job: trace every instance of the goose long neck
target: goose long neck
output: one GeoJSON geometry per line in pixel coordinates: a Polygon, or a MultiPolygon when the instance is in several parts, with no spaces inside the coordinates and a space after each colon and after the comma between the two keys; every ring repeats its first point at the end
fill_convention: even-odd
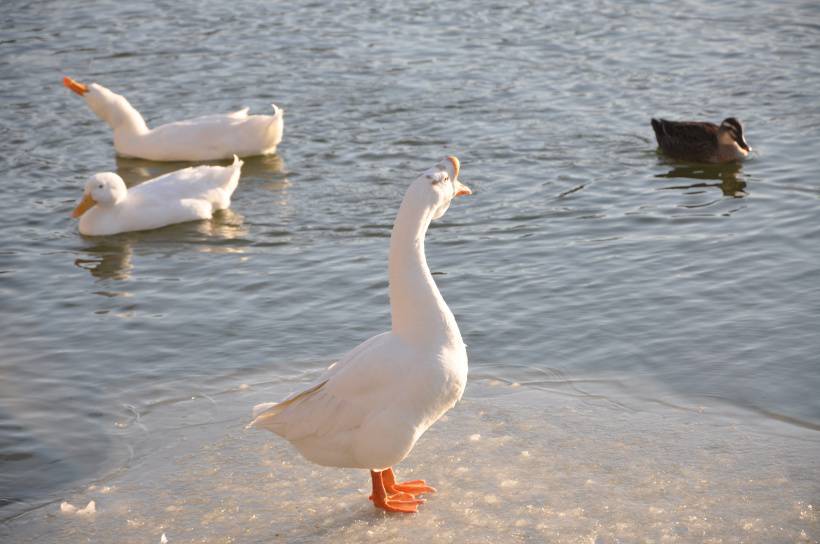
{"type": "Polygon", "coordinates": [[[148,132],[148,128],[141,114],[124,98],[122,100],[121,109],[119,113],[120,119],[120,126],[114,128],[137,134],[148,132]]]}
{"type": "Polygon", "coordinates": [[[106,99],[105,105],[101,112],[96,108],[92,107],[105,122],[114,130],[115,134],[130,135],[143,134],[148,132],[149,130],[142,116],[128,101],[125,97],[112,93],[106,99]]]}
{"type": "Polygon", "coordinates": [[[408,194],[402,203],[392,231],[389,255],[389,289],[393,332],[409,341],[429,339],[439,335],[447,335],[455,322],[434,281],[427,264],[424,247],[425,236],[432,217],[432,210],[421,206],[408,194]]]}

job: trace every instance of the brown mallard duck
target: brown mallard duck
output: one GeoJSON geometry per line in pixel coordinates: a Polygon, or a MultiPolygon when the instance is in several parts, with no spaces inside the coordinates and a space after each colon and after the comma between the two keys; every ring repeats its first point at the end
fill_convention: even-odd
{"type": "Polygon", "coordinates": [[[659,146],[664,153],[673,158],[694,162],[713,163],[722,163],[742,160],[747,157],[751,150],[744,137],[742,124],[735,117],[730,117],[723,120],[719,126],[709,122],[679,122],[652,118],[651,122],[659,146]]]}

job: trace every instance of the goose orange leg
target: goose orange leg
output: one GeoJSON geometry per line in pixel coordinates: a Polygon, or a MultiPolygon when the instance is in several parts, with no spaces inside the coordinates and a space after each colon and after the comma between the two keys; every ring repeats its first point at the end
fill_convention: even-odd
{"type": "Polygon", "coordinates": [[[385,486],[384,475],[384,471],[371,471],[373,490],[370,499],[374,502],[374,506],[390,512],[413,513],[418,512],[418,505],[424,502],[424,500],[416,498],[411,493],[401,492],[388,492],[385,486]]]}

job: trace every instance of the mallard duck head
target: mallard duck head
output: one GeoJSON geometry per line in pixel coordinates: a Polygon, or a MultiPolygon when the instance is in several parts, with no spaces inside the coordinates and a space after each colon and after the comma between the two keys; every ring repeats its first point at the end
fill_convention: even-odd
{"type": "Polygon", "coordinates": [[[743,150],[748,154],[751,150],[751,148],[747,143],[744,136],[743,127],[739,120],[733,117],[730,117],[723,120],[719,128],[720,132],[727,135],[743,150]]]}

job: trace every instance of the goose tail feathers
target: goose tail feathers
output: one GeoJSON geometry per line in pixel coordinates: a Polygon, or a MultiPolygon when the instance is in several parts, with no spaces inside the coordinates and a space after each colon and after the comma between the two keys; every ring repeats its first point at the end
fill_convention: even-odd
{"type": "Polygon", "coordinates": [[[278,403],[267,403],[257,404],[253,409],[253,419],[245,428],[268,428],[272,430],[273,420],[283,411],[290,406],[299,401],[308,398],[321,389],[327,382],[324,381],[306,390],[294,395],[283,401],[278,403]]]}

